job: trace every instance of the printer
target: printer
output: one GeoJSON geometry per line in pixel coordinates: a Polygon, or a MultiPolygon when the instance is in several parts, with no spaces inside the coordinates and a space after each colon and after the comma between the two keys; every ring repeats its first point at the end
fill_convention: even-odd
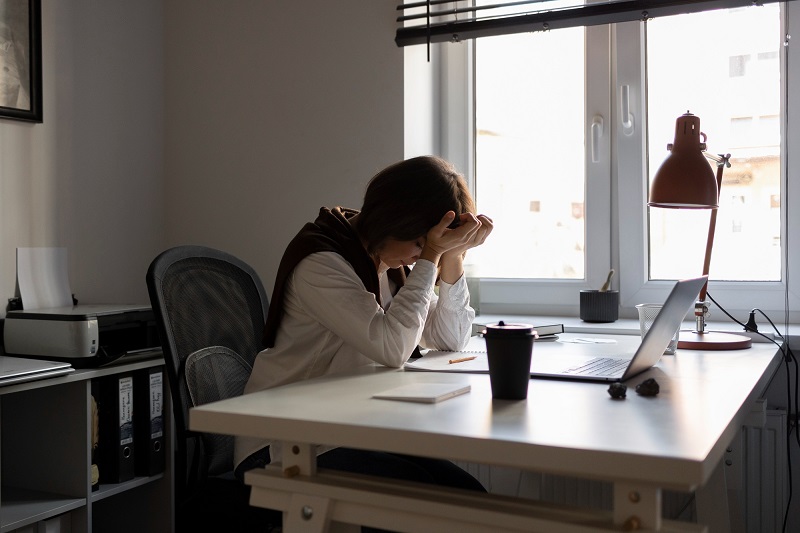
{"type": "Polygon", "coordinates": [[[73,306],[9,311],[6,316],[3,330],[4,348],[7,355],[67,361],[77,368],[97,367],[116,361],[124,356],[128,359],[154,357],[162,354],[152,307],[141,305],[83,304],[73,306]]]}

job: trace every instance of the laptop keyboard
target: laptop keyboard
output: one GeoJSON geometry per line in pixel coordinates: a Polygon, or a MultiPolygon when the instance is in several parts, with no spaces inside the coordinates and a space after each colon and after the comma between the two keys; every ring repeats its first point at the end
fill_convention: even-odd
{"type": "Polygon", "coordinates": [[[630,363],[629,359],[622,359],[603,357],[592,359],[580,366],[563,371],[564,374],[575,375],[610,377],[614,376],[621,375],[630,363]]]}

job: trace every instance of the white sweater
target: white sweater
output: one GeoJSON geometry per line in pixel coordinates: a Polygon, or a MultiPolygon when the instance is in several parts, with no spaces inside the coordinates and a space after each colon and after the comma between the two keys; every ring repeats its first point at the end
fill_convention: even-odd
{"type": "MultiPolygon", "coordinates": [[[[436,267],[428,260],[419,260],[407,278],[405,286],[392,297],[392,288],[383,267],[379,273],[383,308],[377,304],[375,296],[368,291],[349,263],[341,256],[332,252],[318,252],[303,259],[293,271],[287,283],[283,315],[274,346],[257,354],[253,371],[245,389],[248,393],[375,363],[391,367],[402,367],[418,344],[424,348],[455,350],[463,349],[468,342],[475,313],[470,306],[466,282],[463,276],[453,285],[440,282],[438,299],[433,289],[437,273],[436,267]]],[[[234,463],[238,465],[246,457],[269,444],[272,462],[280,462],[280,448],[268,441],[252,438],[236,438],[234,463]]],[[[330,448],[319,448],[319,454],[330,448]]]]}

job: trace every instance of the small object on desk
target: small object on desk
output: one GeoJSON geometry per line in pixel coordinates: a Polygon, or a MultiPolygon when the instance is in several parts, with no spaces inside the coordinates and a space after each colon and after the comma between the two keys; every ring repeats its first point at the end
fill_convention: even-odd
{"type": "Polygon", "coordinates": [[[609,272],[607,278],[605,282],[600,289],[599,292],[607,292],[610,287],[610,283],[612,278],[615,273],[615,271],[612,267],[609,272]]]}
{"type": "Polygon", "coordinates": [[[599,291],[601,290],[581,290],[579,302],[580,319],[586,322],[597,323],[605,323],[614,322],[618,319],[619,307],[619,291],[613,290],[599,291]]]}
{"type": "Polygon", "coordinates": [[[615,272],[614,269],[610,269],[606,280],[599,290],[580,290],[579,306],[580,318],[586,322],[602,323],[613,322],[618,319],[619,305],[619,292],[610,290],[610,282],[615,272]]]}
{"type": "Polygon", "coordinates": [[[559,323],[560,324],[551,324],[547,325],[533,326],[534,330],[538,336],[538,340],[545,338],[543,337],[553,336],[557,337],[557,334],[565,332],[563,324],[559,323]]]}
{"type": "Polygon", "coordinates": [[[537,334],[532,325],[526,324],[507,324],[502,320],[495,324],[488,324],[484,333],[492,394],[493,398],[509,400],[523,400],[527,398],[528,389],[530,378],[530,368],[533,346],[537,334]]]}
{"type": "MultiPolygon", "coordinates": [[[[657,316],[663,307],[663,304],[650,304],[644,303],[635,306],[639,315],[641,335],[643,339],[653,324],[657,316]]],[[[674,355],[678,347],[680,331],[680,325],[678,325],[669,343],[664,352],[665,355],[674,355]]]]}
{"type": "Polygon", "coordinates": [[[638,395],[645,396],[656,396],[660,390],[660,386],[654,378],[649,378],[644,381],[636,386],[636,391],[638,395]]]}
{"type": "Polygon", "coordinates": [[[469,361],[476,359],[477,356],[471,356],[469,357],[465,357],[454,359],[450,359],[447,363],[452,364],[459,363],[469,361]]]}
{"type": "Polygon", "coordinates": [[[412,383],[410,384],[401,386],[373,395],[373,398],[406,401],[424,403],[436,403],[471,391],[471,385],[462,383],[412,383]]]}
{"type": "MultiPolygon", "coordinates": [[[[539,337],[535,340],[554,340],[558,338],[558,334],[565,333],[565,329],[563,323],[558,323],[556,324],[547,324],[538,326],[534,325],[533,328],[539,337]]],[[[473,323],[473,335],[482,336],[487,324],[482,324],[477,321],[473,323]]]]}
{"type": "Polygon", "coordinates": [[[608,389],[608,392],[613,399],[625,399],[626,397],[627,386],[619,382],[615,382],[610,385],[608,389]]]}

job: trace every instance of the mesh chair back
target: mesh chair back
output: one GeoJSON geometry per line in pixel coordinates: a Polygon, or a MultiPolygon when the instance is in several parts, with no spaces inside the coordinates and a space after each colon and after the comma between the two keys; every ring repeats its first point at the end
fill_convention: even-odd
{"type": "MultiPolygon", "coordinates": [[[[241,394],[256,355],[262,349],[261,340],[268,304],[268,300],[262,284],[254,270],[241,260],[222,251],[200,246],[179,246],[163,252],[154,259],[147,272],[146,280],[166,362],[173,402],[178,446],[183,446],[194,434],[188,430],[189,407],[210,401],[241,394]],[[191,374],[191,388],[188,380],[191,374]]],[[[202,441],[204,461],[191,470],[199,469],[201,475],[215,475],[232,470],[232,439],[218,441],[204,434],[202,441]]]]}
{"type": "MultiPolygon", "coordinates": [[[[214,346],[196,351],[188,356],[185,363],[185,378],[192,405],[196,406],[226,398],[241,395],[253,368],[242,357],[226,347],[214,346]]],[[[231,436],[216,434],[202,434],[202,440],[208,472],[215,474],[230,471],[234,440],[231,436]]]]}

